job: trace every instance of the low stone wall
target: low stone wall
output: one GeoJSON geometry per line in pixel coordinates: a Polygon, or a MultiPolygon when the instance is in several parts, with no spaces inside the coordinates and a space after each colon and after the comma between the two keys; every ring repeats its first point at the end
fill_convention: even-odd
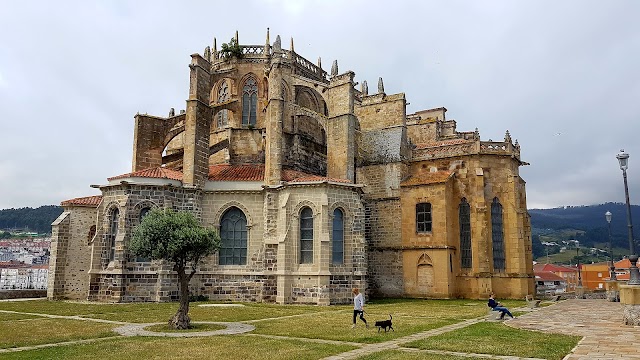
{"type": "Polygon", "coordinates": [[[25,289],[20,289],[18,290],[0,290],[0,300],[5,299],[33,298],[47,298],[47,290],[25,289]]]}

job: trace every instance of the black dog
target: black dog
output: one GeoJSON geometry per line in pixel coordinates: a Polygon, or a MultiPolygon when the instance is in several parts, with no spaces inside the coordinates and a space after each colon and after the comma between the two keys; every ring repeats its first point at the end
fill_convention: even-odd
{"type": "Polygon", "coordinates": [[[392,326],[392,317],[390,313],[390,319],[386,320],[378,321],[375,322],[375,326],[378,327],[378,333],[383,327],[386,333],[389,329],[395,331],[392,326]]]}

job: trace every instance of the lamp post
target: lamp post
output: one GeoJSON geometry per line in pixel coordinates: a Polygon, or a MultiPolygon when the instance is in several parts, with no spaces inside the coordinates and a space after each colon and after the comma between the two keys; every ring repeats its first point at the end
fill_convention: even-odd
{"type": "Polygon", "coordinates": [[[619,162],[620,168],[623,173],[625,196],[627,211],[628,235],[630,251],[629,259],[631,264],[630,267],[630,277],[628,285],[640,285],[640,273],[637,266],[638,255],[636,253],[633,235],[633,230],[630,205],[626,171],[628,167],[628,162],[629,154],[625,153],[623,149],[616,156],[619,162]]]}
{"type": "Polygon", "coordinates": [[[581,278],[581,269],[579,255],[579,241],[576,240],[576,255],[578,274],[578,282],[577,286],[581,288],[583,286],[581,278]]]}
{"type": "Polygon", "coordinates": [[[611,264],[610,265],[610,280],[614,281],[618,279],[616,279],[615,266],[613,260],[612,250],[611,233],[611,224],[612,214],[609,210],[605,213],[605,217],[608,224],[608,229],[609,251],[609,255],[611,264]]]}

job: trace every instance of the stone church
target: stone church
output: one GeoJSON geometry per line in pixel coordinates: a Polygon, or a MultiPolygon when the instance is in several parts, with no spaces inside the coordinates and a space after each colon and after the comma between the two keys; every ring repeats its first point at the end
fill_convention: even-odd
{"type": "Polygon", "coordinates": [[[340,72],[335,61],[329,73],[295,52],[292,39],[289,50],[282,49],[280,36],[271,44],[268,32],[265,45],[239,45],[237,36],[219,51],[215,43],[201,54],[191,55],[189,92],[185,110],[164,117],[136,114],[131,172],[109,178],[105,184],[93,185],[102,195],[62,201],[64,211],[52,225],[53,236],[48,295],[50,299],[65,298],[108,302],[171,301],[178,297],[176,277],[168,263],[135,257],[127,248],[133,231],[150,208],[168,208],[193,212],[205,225],[218,229],[223,244],[219,252],[204,261],[191,282],[191,294],[223,300],[330,305],[351,302],[351,289],[357,286],[373,297],[458,298],[486,298],[491,291],[501,298],[521,298],[534,292],[530,229],[524,181],[519,175],[520,148],[507,131],[503,141],[482,141],[478,131],[458,132],[455,121],[447,119],[444,107],[407,114],[405,93],[387,94],[380,78],[375,92],[354,82],[354,71],[340,72]]]}

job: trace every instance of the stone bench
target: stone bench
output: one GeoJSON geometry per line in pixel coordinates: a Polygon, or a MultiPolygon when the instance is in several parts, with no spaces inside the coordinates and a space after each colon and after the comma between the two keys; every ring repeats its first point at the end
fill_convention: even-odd
{"type": "Polygon", "coordinates": [[[486,318],[487,321],[500,321],[504,319],[500,319],[500,318],[502,314],[500,311],[495,310],[491,308],[488,308],[488,312],[486,318]]]}
{"type": "Polygon", "coordinates": [[[528,295],[525,297],[525,301],[527,302],[528,307],[532,309],[534,308],[538,308],[540,305],[541,300],[534,299],[534,297],[530,295],[528,295]]]}

